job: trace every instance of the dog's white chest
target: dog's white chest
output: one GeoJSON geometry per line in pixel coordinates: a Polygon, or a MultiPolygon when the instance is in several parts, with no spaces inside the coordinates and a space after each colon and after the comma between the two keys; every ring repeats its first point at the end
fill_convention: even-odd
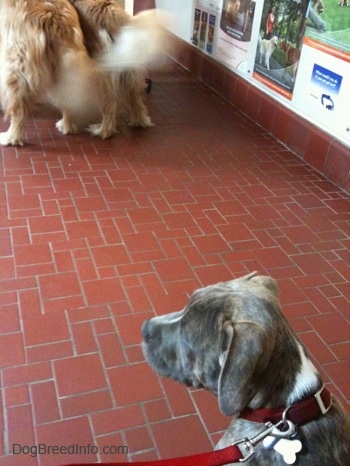
{"type": "Polygon", "coordinates": [[[293,464],[296,460],[296,454],[302,450],[302,444],[299,440],[295,439],[276,438],[276,437],[269,436],[264,439],[263,444],[265,448],[269,449],[273,449],[282,455],[283,459],[286,464],[293,464]]]}

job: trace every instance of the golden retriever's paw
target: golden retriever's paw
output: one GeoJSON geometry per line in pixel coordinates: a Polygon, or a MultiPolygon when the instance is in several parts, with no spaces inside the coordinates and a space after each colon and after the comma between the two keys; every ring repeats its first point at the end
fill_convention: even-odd
{"type": "Polygon", "coordinates": [[[62,119],[56,122],[56,128],[63,134],[75,134],[79,133],[79,128],[78,128],[73,124],[70,122],[69,124],[65,118],[62,118],[62,119]]]}
{"type": "Polygon", "coordinates": [[[6,132],[0,133],[0,145],[9,146],[23,146],[24,144],[22,138],[13,136],[8,131],[6,132]]]}
{"type": "Polygon", "coordinates": [[[101,138],[102,128],[102,124],[92,124],[88,126],[87,130],[91,135],[96,136],[100,136],[101,138]]]}
{"type": "Polygon", "coordinates": [[[139,127],[146,128],[155,126],[152,122],[150,117],[146,115],[141,118],[137,119],[133,118],[128,124],[128,126],[133,127],[139,127]]]}
{"type": "Polygon", "coordinates": [[[106,139],[110,137],[114,134],[118,133],[118,131],[114,128],[108,128],[104,127],[102,123],[100,124],[92,124],[88,126],[87,130],[91,135],[99,137],[102,139],[106,139]]]}
{"type": "Polygon", "coordinates": [[[56,127],[61,133],[66,134],[67,134],[67,131],[64,123],[64,119],[60,119],[62,120],[57,121],[55,125],[56,127]]]}

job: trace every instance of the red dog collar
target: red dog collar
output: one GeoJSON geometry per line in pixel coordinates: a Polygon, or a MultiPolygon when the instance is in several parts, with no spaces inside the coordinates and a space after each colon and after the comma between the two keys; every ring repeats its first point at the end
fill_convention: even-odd
{"type": "Polygon", "coordinates": [[[279,421],[283,417],[290,420],[295,424],[303,424],[321,415],[324,415],[330,408],[332,404],[331,393],[323,386],[317,393],[310,397],[287,408],[267,409],[264,408],[256,410],[248,408],[245,409],[241,412],[240,417],[246,420],[262,423],[270,422],[275,423],[279,421]]]}

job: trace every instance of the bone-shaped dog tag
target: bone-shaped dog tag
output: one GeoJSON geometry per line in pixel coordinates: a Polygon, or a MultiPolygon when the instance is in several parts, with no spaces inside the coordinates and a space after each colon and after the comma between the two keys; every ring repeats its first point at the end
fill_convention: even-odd
{"type": "Polygon", "coordinates": [[[279,438],[269,436],[264,439],[263,444],[265,448],[269,449],[273,448],[276,451],[283,456],[283,459],[286,464],[293,464],[296,460],[296,455],[302,448],[302,443],[298,440],[293,440],[289,439],[279,438]]]}

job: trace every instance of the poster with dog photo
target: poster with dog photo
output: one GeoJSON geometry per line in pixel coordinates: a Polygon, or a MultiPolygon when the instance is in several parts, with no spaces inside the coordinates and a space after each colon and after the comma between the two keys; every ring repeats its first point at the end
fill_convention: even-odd
{"type": "Polygon", "coordinates": [[[256,5],[255,1],[249,0],[223,0],[222,9],[220,19],[220,27],[218,31],[218,37],[217,58],[228,66],[245,73],[248,69],[249,57],[251,53],[251,41],[256,5]]]}
{"type": "Polygon", "coordinates": [[[307,17],[304,43],[319,49],[325,52],[338,57],[350,61],[350,0],[311,0],[307,17]]]}
{"type": "Polygon", "coordinates": [[[281,95],[288,99],[292,99],[293,92],[297,75],[301,52],[302,45],[306,26],[306,18],[310,0],[265,0],[261,20],[255,60],[253,77],[257,80],[281,95]]]}

